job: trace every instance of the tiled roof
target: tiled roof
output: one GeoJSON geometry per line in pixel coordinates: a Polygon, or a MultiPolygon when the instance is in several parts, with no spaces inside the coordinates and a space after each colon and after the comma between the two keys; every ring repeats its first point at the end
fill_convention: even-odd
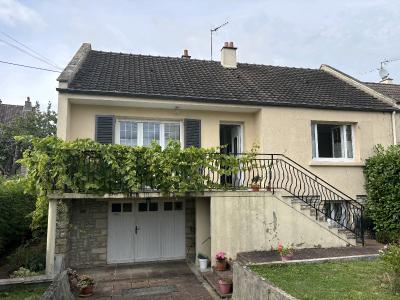
{"type": "Polygon", "coordinates": [[[365,84],[369,87],[382,94],[395,100],[395,102],[400,103],[400,85],[396,84],[388,84],[376,83],[372,83],[366,82],[365,84]]]}
{"type": "Polygon", "coordinates": [[[57,89],[61,92],[67,92],[121,95],[196,101],[218,103],[237,104],[309,107],[352,110],[376,110],[380,111],[393,110],[390,105],[352,86],[322,70],[316,69],[295,68],[239,63],[237,69],[227,69],[221,66],[220,62],[214,61],[138,55],[106,52],[90,50],[66,89],[57,89]]]}
{"type": "Polygon", "coordinates": [[[15,118],[16,117],[22,114],[24,106],[20,105],[2,104],[0,104],[0,124],[3,124],[9,122],[15,118]]]}

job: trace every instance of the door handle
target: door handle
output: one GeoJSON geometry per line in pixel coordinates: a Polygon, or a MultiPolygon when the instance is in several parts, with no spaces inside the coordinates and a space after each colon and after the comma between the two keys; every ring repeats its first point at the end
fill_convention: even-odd
{"type": "Polygon", "coordinates": [[[140,229],[136,224],[135,229],[135,234],[137,234],[139,229],[140,229]]]}

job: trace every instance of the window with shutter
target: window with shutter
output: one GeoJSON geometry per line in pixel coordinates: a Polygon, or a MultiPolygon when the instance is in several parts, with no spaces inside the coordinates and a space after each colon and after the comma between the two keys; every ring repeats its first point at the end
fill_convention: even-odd
{"type": "Polygon", "coordinates": [[[114,143],[114,131],[115,117],[113,116],[96,116],[95,136],[95,140],[100,143],[105,144],[110,144],[114,143]]]}
{"type": "Polygon", "coordinates": [[[201,120],[191,119],[184,119],[185,148],[188,147],[192,146],[197,147],[201,147],[201,120]]]}

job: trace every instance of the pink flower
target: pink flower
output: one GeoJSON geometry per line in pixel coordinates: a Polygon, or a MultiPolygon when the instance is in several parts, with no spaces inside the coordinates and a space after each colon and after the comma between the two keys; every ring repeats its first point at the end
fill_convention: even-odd
{"type": "Polygon", "coordinates": [[[219,260],[223,260],[227,257],[224,256],[227,255],[223,252],[221,251],[216,254],[216,259],[219,260]]]}
{"type": "Polygon", "coordinates": [[[281,252],[283,249],[283,245],[279,243],[278,246],[277,250],[279,251],[277,252],[281,252]]]}

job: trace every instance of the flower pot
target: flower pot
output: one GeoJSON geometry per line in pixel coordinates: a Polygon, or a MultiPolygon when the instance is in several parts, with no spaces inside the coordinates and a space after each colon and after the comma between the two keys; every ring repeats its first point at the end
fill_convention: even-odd
{"type": "Polygon", "coordinates": [[[82,288],[81,288],[80,292],[79,297],[88,297],[93,295],[93,291],[94,287],[93,285],[89,286],[86,287],[82,288]]]}
{"type": "Polygon", "coordinates": [[[260,188],[260,185],[253,185],[255,184],[251,185],[251,188],[253,192],[259,192],[260,188]]]}
{"type": "Polygon", "coordinates": [[[290,255],[281,256],[281,261],[288,261],[292,260],[293,256],[293,254],[288,254],[290,255]]]}
{"type": "Polygon", "coordinates": [[[226,260],[216,260],[215,270],[216,269],[218,271],[225,271],[226,269],[226,260]]]}
{"type": "Polygon", "coordinates": [[[208,263],[208,259],[198,259],[199,261],[200,270],[201,272],[205,272],[207,269],[208,263]]]}
{"type": "Polygon", "coordinates": [[[219,280],[219,289],[222,295],[223,294],[230,294],[232,291],[232,283],[230,282],[226,282],[222,280],[219,280]]]}

